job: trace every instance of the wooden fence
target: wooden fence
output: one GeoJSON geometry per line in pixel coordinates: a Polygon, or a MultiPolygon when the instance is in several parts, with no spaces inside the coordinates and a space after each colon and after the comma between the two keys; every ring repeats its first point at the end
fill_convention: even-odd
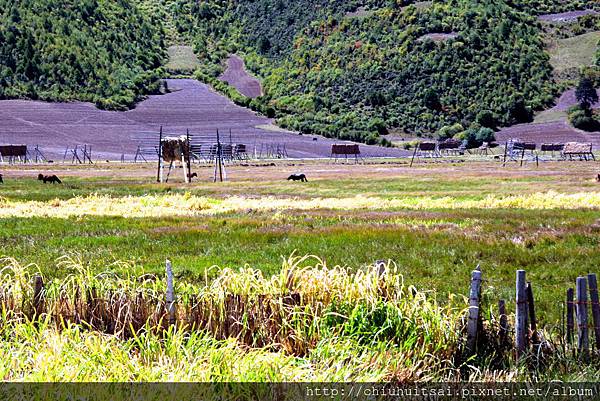
{"type": "MultiPolygon", "coordinates": [[[[596,350],[600,350],[600,306],[596,274],[591,273],[584,277],[577,277],[574,288],[567,288],[566,293],[566,330],[563,330],[565,348],[571,350],[583,360],[590,360],[590,329],[593,330],[596,350]],[[591,321],[589,320],[591,310],[591,321]]],[[[513,345],[516,359],[524,359],[539,351],[547,342],[538,328],[533,283],[526,281],[526,270],[517,270],[516,275],[515,300],[514,340],[513,345]]],[[[478,331],[482,326],[478,320],[483,318],[479,312],[481,305],[481,290],[482,274],[479,267],[472,273],[469,302],[469,319],[467,325],[467,341],[466,349],[467,355],[474,355],[477,351],[476,347],[478,331]]],[[[510,332],[506,310],[506,300],[500,299],[498,303],[498,313],[500,324],[500,331],[499,336],[502,342],[507,339],[510,332]]]]}

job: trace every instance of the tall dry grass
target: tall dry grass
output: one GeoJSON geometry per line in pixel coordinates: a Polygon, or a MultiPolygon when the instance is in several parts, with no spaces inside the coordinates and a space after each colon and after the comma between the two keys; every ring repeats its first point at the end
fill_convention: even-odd
{"type": "MultiPolygon", "coordinates": [[[[269,277],[254,269],[219,269],[214,280],[209,280],[207,275],[202,283],[176,282],[177,306],[177,324],[169,328],[164,300],[165,288],[164,279],[156,277],[124,277],[104,274],[94,275],[78,260],[63,257],[58,263],[71,274],[62,279],[46,281],[40,302],[35,302],[33,280],[40,273],[35,266],[22,266],[12,259],[4,259],[0,277],[0,319],[6,337],[20,330],[33,330],[31,342],[50,346],[40,336],[50,335],[55,341],[66,336],[65,341],[73,341],[72,336],[84,341],[98,342],[96,346],[126,342],[138,352],[144,363],[152,363],[173,335],[213,341],[216,347],[232,347],[269,360],[302,361],[304,368],[287,371],[281,366],[273,378],[289,378],[305,380],[338,378],[342,380],[396,378],[404,380],[417,380],[425,375],[423,364],[450,368],[460,347],[464,311],[459,302],[438,303],[434,294],[421,292],[406,286],[395,266],[391,265],[382,277],[372,269],[353,270],[341,267],[328,267],[324,261],[312,256],[292,257],[284,261],[280,274],[269,277]],[[383,335],[372,329],[371,320],[383,316],[387,329],[383,335]],[[348,366],[337,377],[333,367],[341,362],[348,366]],[[358,326],[369,328],[363,332],[354,332],[358,326]]],[[[233,377],[231,371],[222,377],[233,377]]]]}
{"type": "Polygon", "coordinates": [[[428,196],[409,196],[398,198],[389,198],[374,196],[362,196],[335,198],[282,198],[271,196],[250,197],[234,196],[220,199],[184,194],[155,195],[117,197],[96,195],[85,197],[77,197],[65,200],[37,201],[17,201],[0,198],[0,218],[13,217],[55,217],[64,218],[87,215],[106,216],[118,216],[130,218],[213,215],[233,212],[254,211],[311,210],[317,209],[354,210],[364,209],[379,210],[407,209],[412,210],[441,209],[528,209],[533,210],[556,209],[600,209],[600,192],[560,193],[552,191],[528,194],[512,195],[490,195],[477,199],[463,198],[451,196],[436,197],[428,196]]]}

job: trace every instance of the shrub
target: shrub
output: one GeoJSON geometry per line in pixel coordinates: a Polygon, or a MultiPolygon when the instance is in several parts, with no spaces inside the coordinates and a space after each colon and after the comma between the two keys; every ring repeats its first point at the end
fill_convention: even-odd
{"type": "Polygon", "coordinates": [[[457,135],[464,130],[463,126],[461,124],[457,123],[456,124],[442,127],[437,133],[436,136],[439,140],[443,140],[455,137],[457,135]]]}
{"type": "Polygon", "coordinates": [[[569,120],[574,127],[582,130],[592,132],[596,131],[600,131],[600,122],[596,119],[594,117],[592,113],[580,108],[576,107],[570,110],[569,115],[569,120]]]}
{"type": "Polygon", "coordinates": [[[475,148],[481,146],[485,142],[491,142],[495,140],[494,130],[486,127],[478,128],[474,127],[470,127],[470,128],[462,132],[455,136],[456,139],[465,140],[467,141],[467,148],[475,148]]]}
{"type": "Polygon", "coordinates": [[[497,124],[497,123],[494,116],[492,112],[488,110],[482,110],[477,114],[476,118],[476,122],[482,126],[483,127],[491,128],[495,128],[497,124]]]}

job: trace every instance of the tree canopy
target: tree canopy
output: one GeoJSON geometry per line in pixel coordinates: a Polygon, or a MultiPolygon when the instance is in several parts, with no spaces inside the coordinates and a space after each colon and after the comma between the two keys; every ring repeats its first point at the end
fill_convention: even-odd
{"type": "Polygon", "coordinates": [[[0,30],[0,98],[23,98],[53,100],[86,100],[96,102],[100,107],[116,109],[129,107],[143,95],[158,89],[159,69],[164,61],[165,49],[161,25],[140,11],[136,5],[128,0],[0,0],[1,25],[0,30]]]}

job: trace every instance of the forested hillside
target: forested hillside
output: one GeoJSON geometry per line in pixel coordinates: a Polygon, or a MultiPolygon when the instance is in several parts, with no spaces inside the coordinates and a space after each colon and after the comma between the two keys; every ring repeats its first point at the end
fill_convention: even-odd
{"type": "MultiPolygon", "coordinates": [[[[459,123],[466,128],[478,122],[491,126],[529,121],[534,111],[551,103],[556,89],[536,18],[501,0],[490,1],[462,0],[411,4],[405,1],[319,2],[279,0],[241,1],[237,3],[221,22],[236,34],[221,42],[221,47],[231,50],[241,47],[249,67],[263,79],[265,96],[251,105],[272,110],[282,125],[305,132],[372,142],[392,128],[418,133],[432,133],[447,125],[459,123]],[[363,13],[348,14],[361,7],[363,13]]],[[[205,34],[196,35],[196,49],[201,50],[205,34]]],[[[520,8],[534,9],[532,4],[520,4],[520,8]]],[[[208,70],[214,77],[218,72],[208,70]]]]}
{"type": "Polygon", "coordinates": [[[53,100],[71,100],[75,99],[92,101],[104,108],[117,109],[129,107],[144,94],[157,90],[161,73],[158,69],[164,61],[165,49],[161,25],[142,12],[129,0],[112,1],[108,0],[0,0],[0,98],[23,98],[53,100]]]}
{"type": "MultiPolygon", "coordinates": [[[[583,0],[456,0],[417,2],[410,0],[123,0],[90,0],[66,3],[53,0],[18,1],[0,0],[2,19],[0,27],[0,55],[5,61],[0,72],[0,96],[52,99],[91,99],[103,107],[116,108],[129,106],[144,94],[156,89],[157,68],[164,62],[165,48],[170,44],[191,45],[202,63],[196,76],[216,87],[238,103],[278,118],[279,124],[299,131],[375,143],[390,130],[431,135],[444,127],[461,125],[462,129],[492,128],[531,120],[534,111],[550,106],[561,88],[555,80],[544,40],[550,30],[539,21],[536,15],[592,8],[600,12],[600,3],[583,0]],[[263,83],[264,96],[251,101],[218,80],[229,53],[238,53],[263,83]]],[[[565,35],[594,30],[600,16],[587,16],[575,27],[565,28],[565,35]]],[[[554,27],[554,34],[564,28],[554,27]]]]}
{"type": "Polygon", "coordinates": [[[367,130],[371,137],[385,132],[385,127],[401,127],[407,131],[421,133],[433,132],[448,124],[460,123],[466,127],[479,118],[490,126],[511,124],[528,121],[533,111],[553,101],[552,72],[532,18],[516,11],[501,1],[476,2],[466,1],[452,1],[422,9],[411,6],[403,9],[385,9],[364,18],[331,19],[313,25],[297,40],[291,57],[284,59],[279,69],[264,68],[266,94],[272,98],[277,109],[292,113],[283,119],[293,128],[306,129],[323,134],[338,133],[342,138],[360,139],[367,130]],[[430,34],[446,34],[438,39],[430,34]]]}

